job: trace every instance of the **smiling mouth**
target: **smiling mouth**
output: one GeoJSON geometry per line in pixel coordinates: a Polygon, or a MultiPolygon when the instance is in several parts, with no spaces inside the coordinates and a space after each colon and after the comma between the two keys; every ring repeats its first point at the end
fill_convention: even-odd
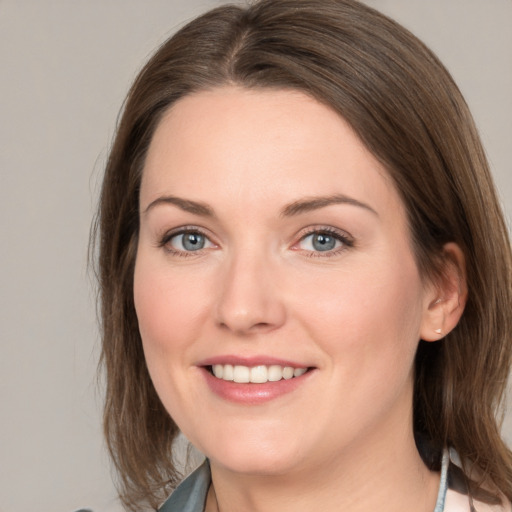
{"type": "Polygon", "coordinates": [[[261,384],[269,382],[277,382],[283,380],[288,380],[302,376],[310,369],[308,368],[295,368],[290,366],[270,365],[259,365],[250,367],[241,365],[220,364],[216,364],[211,366],[207,367],[210,373],[218,379],[238,383],[248,383],[261,384]]]}

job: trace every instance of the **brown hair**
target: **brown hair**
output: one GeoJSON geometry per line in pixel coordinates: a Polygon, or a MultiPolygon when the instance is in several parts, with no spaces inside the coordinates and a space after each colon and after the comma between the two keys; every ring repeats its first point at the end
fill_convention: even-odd
{"type": "Polygon", "coordinates": [[[103,342],[102,363],[107,375],[104,426],[108,447],[120,477],[120,494],[127,508],[134,510],[145,502],[155,508],[180,478],[173,463],[172,444],[178,430],[158,398],[146,368],[133,300],[133,276],[139,224],[139,191],[145,156],[155,128],[168,108],[180,98],[195,91],[230,84],[251,88],[299,89],[332,108],[347,120],[366,146],[386,166],[406,206],[418,266],[424,277],[434,278],[442,273],[442,247],[451,240],[460,246],[466,258],[468,301],[458,326],[440,343],[420,342],[416,360],[414,407],[414,427],[433,449],[424,457],[432,469],[438,467],[442,447],[452,445],[465,463],[478,467],[483,479],[492,481],[512,500],[512,455],[500,437],[498,417],[508,374],[511,355],[511,254],[508,236],[482,147],[467,105],[446,69],[418,39],[392,20],[353,0],[262,0],[245,8],[227,5],[212,10],[188,24],[160,47],[138,76],[128,96],[106,168],[97,222],[99,246],[99,275],[103,342]]]}

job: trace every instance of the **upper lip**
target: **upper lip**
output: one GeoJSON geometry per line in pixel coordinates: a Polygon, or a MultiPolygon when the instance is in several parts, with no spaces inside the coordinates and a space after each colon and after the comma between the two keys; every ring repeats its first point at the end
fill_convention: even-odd
{"type": "Polygon", "coordinates": [[[304,368],[310,367],[310,365],[293,361],[269,356],[259,355],[247,357],[244,357],[232,355],[222,355],[220,356],[216,356],[205,359],[197,363],[197,366],[205,367],[219,364],[224,365],[228,364],[235,366],[245,366],[249,367],[278,365],[283,367],[304,368]]]}

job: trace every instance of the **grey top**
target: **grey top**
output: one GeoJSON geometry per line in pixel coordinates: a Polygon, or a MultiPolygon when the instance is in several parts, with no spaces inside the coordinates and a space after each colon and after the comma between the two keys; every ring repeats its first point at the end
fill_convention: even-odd
{"type": "MultiPolygon", "coordinates": [[[[459,457],[454,449],[443,451],[440,478],[440,484],[436,504],[433,512],[512,512],[512,505],[504,495],[500,494],[501,503],[490,505],[468,495],[467,478],[462,471],[459,457]]],[[[211,481],[210,463],[207,460],[180,484],[157,512],[204,512],[208,492],[211,481]]],[[[81,509],[74,512],[93,512],[89,509],[81,509]]]]}
{"type": "Polygon", "coordinates": [[[210,466],[208,460],[204,460],[206,461],[192,473],[179,485],[165,502],[159,510],[159,512],[203,512],[205,507],[206,499],[211,480],[210,466]]]}
{"type": "MultiPolygon", "coordinates": [[[[207,460],[184,480],[175,490],[162,506],[158,512],[204,512],[207,494],[211,481],[210,467],[207,460]]],[[[448,485],[448,468],[450,459],[448,449],[443,452],[440,485],[436,504],[434,512],[445,512],[445,501],[448,485]]]]}

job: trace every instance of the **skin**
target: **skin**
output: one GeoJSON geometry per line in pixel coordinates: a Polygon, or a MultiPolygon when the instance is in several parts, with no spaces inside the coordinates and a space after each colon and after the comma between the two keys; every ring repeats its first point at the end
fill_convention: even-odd
{"type": "Polygon", "coordinates": [[[439,479],[424,466],[415,447],[412,429],[413,361],[419,338],[436,341],[455,325],[462,310],[460,276],[461,256],[455,245],[445,247],[454,272],[447,272],[446,281],[435,286],[424,282],[415,262],[403,204],[387,174],[342,118],[332,110],[299,92],[224,87],[184,97],[167,112],[157,129],[147,154],[140,194],[140,234],[134,280],[134,298],[148,368],[161,401],[188,439],[210,458],[213,484],[208,497],[207,510],[236,511],[375,511],[433,511],[439,479]],[[294,391],[257,405],[234,403],[217,396],[207,387],[199,361],[228,354],[247,356],[262,355],[293,360],[313,369],[294,391]],[[203,250],[185,251],[177,232],[183,227],[197,229],[206,236],[203,250]],[[341,237],[333,250],[321,252],[313,246],[311,232],[327,231],[341,237]],[[342,203],[318,204],[290,213],[297,201],[344,195],[342,203]],[[163,200],[170,196],[205,205],[203,210],[163,200]]]}

